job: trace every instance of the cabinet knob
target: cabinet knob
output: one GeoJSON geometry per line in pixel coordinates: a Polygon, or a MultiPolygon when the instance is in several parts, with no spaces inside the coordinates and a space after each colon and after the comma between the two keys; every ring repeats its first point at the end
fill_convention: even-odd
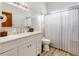
{"type": "Polygon", "coordinates": [[[29,48],[29,45],[26,47],[29,48]]]}
{"type": "Polygon", "coordinates": [[[27,46],[28,48],[31,47],[31,44],[27,46]]]}
{"type": "Polygon", "coordinates": [[[31,47],[31,43],[29,46],[31,47]]]}

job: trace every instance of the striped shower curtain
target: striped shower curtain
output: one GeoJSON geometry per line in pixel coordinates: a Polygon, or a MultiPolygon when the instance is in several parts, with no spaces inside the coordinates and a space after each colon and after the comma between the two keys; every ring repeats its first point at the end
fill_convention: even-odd
{"type": "Polygon", "coordinates": [[[50,39],[51,43],[51,44],[53,47],[61,49],[71,53],[75,55],[79,55],[79,36],[78,38],[79,34],[79,11],[76,7],[75,9],[70,9],[62,11],[55,12],[51,14],[46,15],[45,20],[45,37],[49,39],[50,39]]]}

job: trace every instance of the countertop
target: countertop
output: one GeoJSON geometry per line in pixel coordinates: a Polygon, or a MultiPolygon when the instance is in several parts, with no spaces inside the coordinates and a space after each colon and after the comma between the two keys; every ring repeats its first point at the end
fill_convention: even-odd
{"type": "Polygon", "coordinates": [[[19,34],[6,36],[4,37],[0,37],[0,43],[3,43],[8,41],[15,40],[20,38],[25,37],[36,34],[41,33],[40,31],[36,31],[34,32],[28,32],[19,34]]]}

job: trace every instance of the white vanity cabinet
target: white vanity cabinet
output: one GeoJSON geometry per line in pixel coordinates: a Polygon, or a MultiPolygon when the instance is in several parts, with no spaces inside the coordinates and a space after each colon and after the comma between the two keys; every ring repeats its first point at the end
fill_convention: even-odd
{"type": "Polygon", "coordinates": [[[3,42],[5,43],[0,43],[0,56],[35,56],[41,53],[41,41],[42,37],[41,33],[36,33],[38,34],[28,35],[30,36],[25,36],[21,38],[16,39],[11,41],[3,42]]]}

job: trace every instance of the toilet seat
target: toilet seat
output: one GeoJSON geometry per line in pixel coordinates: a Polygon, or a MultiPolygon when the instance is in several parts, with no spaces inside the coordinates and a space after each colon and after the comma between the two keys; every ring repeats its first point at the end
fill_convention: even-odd
{"type": "Polygon", "coordinates": [[[50,40],[43,38],[45,39],[42,39],[43,44],[49,44],[50,42],[50,40]]]}

